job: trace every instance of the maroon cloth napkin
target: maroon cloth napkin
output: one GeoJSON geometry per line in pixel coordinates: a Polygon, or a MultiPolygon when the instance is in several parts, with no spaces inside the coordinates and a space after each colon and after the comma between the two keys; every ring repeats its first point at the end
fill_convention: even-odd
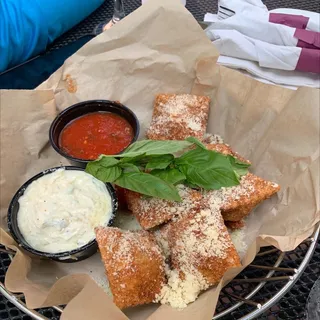
{"type": "Polygon", "coordinates": [[[296,28],[301,29],[306,29],[309,19],[309,17],[307,17],[300,15],[285,14],[277,13],[270,13],[269,16],[269,22],[286,25],[287,26],[296,28]]]}
{"type": "Polygon", "coordinates": [[[314,49],[320,49],[320,33],[318,32],[300,29],[296,29],[295,34],[294,32],[294,37],[298,39],[297,47],[298,45],[298,47],[314,49]]]}
{"type": "Polygon", "coordinates": [[[296,67],[296,70],[305,72],[320,73],[320,50],[316,50],[307,48],[302,48],[301,51],[296,67]]]}
{"type": "Polygon", "coordinates": [[[308,24],[309,18],[302,15],[283,14],[279,13],[269,13],[269,22],[278,24],[282,24],[290,27],[297,28],[293,36],[298,39],[297,47],[313,49],[320,49],[320,33],[315,31],[305,30],[308,24]]]}

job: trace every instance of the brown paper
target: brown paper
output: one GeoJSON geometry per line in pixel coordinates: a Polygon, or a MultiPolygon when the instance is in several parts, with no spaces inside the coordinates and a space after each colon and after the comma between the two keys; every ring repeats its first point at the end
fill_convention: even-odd
{"type": "Polygon", "coordinates": [[[105,293],[94,281],[90,280],[86,284],[83,289],[66,307],[61,317],[61,320],[86,319],[99,319],[126,320],[128,319],[119,309],[115,307],[111,299],[105,295],[105,293]],[[94,296],[92,296],[92,292],[94,292],[94,296]]]}
{"type": "Polygon", "coordinates": [[[92,40],[66,61],[63,66],[35,91],[0,91],[1,113],[1,217],[5,217],[8,204],[19,186],[41,170],[58,165],[63,161],[48,144],[48,129],[57,109],[61,110],[76,102],[92,99],[119,100],[135,112],[140,120],[142,138],[150,122],[155,94],[160,92],[209,94],[212,98],[208,128],[208,132],[220,134],[237,151],[252,161],[252,170],[259,175],[280,184],[282,189],[278,194],[258,207],[247,219],[248,243],[250,247],[242,260],[243,267],[228,271],[219,285],[202,294],[197,301],[181,311],[174,310],[168,306],[145,306],[122,312],[116,308],[102,288],[106,289],[107,283],[99,254],[77,264],[64,264],[36,259],[21,251],[2,228],[0,242],[18,251],[7,272],[6,285],[10,291],[25,293],[28,307],[32,308],[69,303],[61,319],[134,319],[204,319],[211,319],[221,287],[227,283],[254,259],[260,245],[273,245],[282,250],[292,250],[312,233],[320,219],[319,202],[319,90],[302,88],[295,91],[261,83],[238,72],[216,65],[218,53],[189,12],[177,0],[150,1],[112,28],[92,40]]]}
{"type": "Polygon", "coordinates": [[[0,95],[1,147],[1,180],[0,178],[1,192],[0,196],[1,204],[1,217],[5,217],[6,213],[7,207],[13,195],[20,185],[35,174],[51,165],[59,163],[57,154],[49,148],[48,141],[48,130],[50,125],[56,114],[56,110],[53,92],[50,90],[37,91],[39,92],[21,90],[14,93],[7,90],[2,90],[0,95]]]}

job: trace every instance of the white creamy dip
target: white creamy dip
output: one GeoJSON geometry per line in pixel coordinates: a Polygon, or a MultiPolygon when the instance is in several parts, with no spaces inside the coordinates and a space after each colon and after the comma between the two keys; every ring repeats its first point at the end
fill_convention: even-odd
{"type": "Polygon", "coordinates": [[[54,172],[43,176],[30,184],[25,191],[23,196],[19,198],[18,226],[23,236],[30,246],[37,250],[44,252],[53,253],[68,251],[78,248],[88,243],[95,238],[94,227],[107,225],[111,218],[112,214],[112,202],[111,197],[104,183],[83,171],[59,169],[54,172]]]}

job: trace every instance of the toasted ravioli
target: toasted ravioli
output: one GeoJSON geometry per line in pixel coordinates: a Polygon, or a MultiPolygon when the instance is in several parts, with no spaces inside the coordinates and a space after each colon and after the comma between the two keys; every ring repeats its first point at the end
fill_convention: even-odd
{"type": "Polygon", "coordinates": [[[109,282],[115,304],[121,309],[149,303],[153,302],[163,286],[166,282],[164,268],[165,265],[161,250],[156,241],[155,236],[145,230],[135,232],[127,231],[121,231],[120,229],[111,227],[98,227],[96,230],[96,237],[109,282]]]}
{"type": "Polygon", "coordinates": [[[226,221],[239,221],[245,217],[260,203],[265,200],[269,198],[280,190],[280,186],[277,184],[270,181],[265,180],[253,174],[249,173],[241,179],[241,183],[239,187],[234,187],[230,195],[226,200],[221,209],[223,217],[226,221]]]}
{"type": "Polygon", "coordinates": [[[206,131],[210,102],[210,97],[185,94],[160,94],[156,96],[151,124],[147,133],[147,138],[154,140],[183,140],[190,136],[196,137],[202,139],[206,131]]]}
{"type": "Polygon", "coordinates": [[[234,230],[242,229],[245,226],[245,222],[242,220],[238,221],[225,221],[225,224],[227,228],[233,231],[234,230]]]}
{"type": "Polygon", "coordinates": [[[229,221],[240,221],[248,215],[258,204],[267,199],[280,190],[280,186],[277,184],[263,179],[251,173],[247,174],[241,178],[240,185],[229,188],[225,188],[218,190],[213,190],[206,193],[205,200],[210,202],[218,198],[223,198],[221,205],[221,210],[224,220],[229,221]]]}
{"type": "Polygon", "coordinates": [[[168,238],[172,264],[175,269],[179,270],[182,278],[186,277],[189,273],[200,276],[204,279],[208,286],[215,285],[219,282],[226,271],[230,268],[240,266],[240,259],[232,242],[230,236],[224,223],[219,209],[214,210],[210,209],[203,209],[193,215],[189,215],[185,216],[173,223],[170,229],[168,238]]]}
{"type": "Polygon", "coordinates": [[[157,229],[153,231],[154,236],[155,235],[157,243],[158,243],[166,259],[170,258],[171,252],[170,254],[169,242],[169,238],[170,230],[174,222],[170,222],[163,225],[157,229]]]}
{"type": "Polygon", "coordinates": [[[126,192],[126,198],[129,210],[131,210],[144,230],[145,229],[149,229],[167,222],[176,216],[197,212],[202,204],[202,194],[198,191],[192,189],[183,185],[178,185],[177,188],[182,200],[181,202],[169,201],[157,198],[145,197],[137,193],[129,191],[126,192]]]}

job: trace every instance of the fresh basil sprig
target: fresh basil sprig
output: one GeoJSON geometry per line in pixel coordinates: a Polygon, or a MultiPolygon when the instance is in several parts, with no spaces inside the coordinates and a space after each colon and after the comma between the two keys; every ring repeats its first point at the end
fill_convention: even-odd
{"type": "Polygon", "coordinates": [[[130,190],[135,191],[148,196],[156,197],[168,200],[177,201],[181,201],[180,195],[176,189],[173,184],[168,183],[160,178],[147,173],[139,172],[140,173],[134,172],[129,173],[123,173],[114,183],[119,186],[130,190]]]}
{"type": "Polygon", "coordinates": [[[217,152],[205,149],[201,146],[197,146],[196,148],[183,154],[181,157],[177,158],[175,162],[178,169],[186,176],[186,180],[190,183],[206,190],[219,189],[223,187],[231,187],[239,184],[241,175],[243,175],[247,173],[248,164],[242,162],[230,156],[226,156],[217,152]]]}
{"type": "Polygon", "coordinates": [[[172,154],[163,154],[165,155],[160,155],[151,157],[147,164],[145,168],[148,170],[157,169],[166,169],[169,165],[173,163],[174,157],[172,154]]]}
{"type": "Polygon", "coordinates": [[[212,150],[207,150],[205,146],[200,141],[193,137],[190,137],[184,141],[177,141],[173,140],[167,141],[141,140],[133,144],[121,154],[115,156],[105,155],[100,156],[96,161],[89,162],[86,168],[86,172],[91,174],[98,179],[104,182],[114,183],[119,186],[145,195],[175,201],[182,201],[177,190],[174,185],[182,183],[195,188],[202,188],[208,190],[219,189],[223,187],[231,187],[239,184],[241,176],[246,175],[248,171],[249,164],[241,161],[229,155],[227,156],[212,150]],[[173,155],[179,152],[181,155],[177,157],[173,155]]]}
{"type": "MultiPolygon", "coordinates": [[[[126,149],[123,153],[116,155],[117,158],[129,158],[138,157],[142,155],[149,156],[168,154],[176,153],[185,149],[189,147],[194,143],[186,141],[170,140],[159,141],[153,140],[141,140],[134,143],[126,149]]],[[[114,158],[114,155],[102,155],[105,157],[114,158]]]]}
{"type": "Polygon", "coordinates": [[[158,177],[167,182],[175,185],[176,184],[184,182],[186,179],[186,177],[179,169],[175,168],[168,168],[164,170],[158,169],[153,170],[149,173],[151,174],[158,177]]]}

